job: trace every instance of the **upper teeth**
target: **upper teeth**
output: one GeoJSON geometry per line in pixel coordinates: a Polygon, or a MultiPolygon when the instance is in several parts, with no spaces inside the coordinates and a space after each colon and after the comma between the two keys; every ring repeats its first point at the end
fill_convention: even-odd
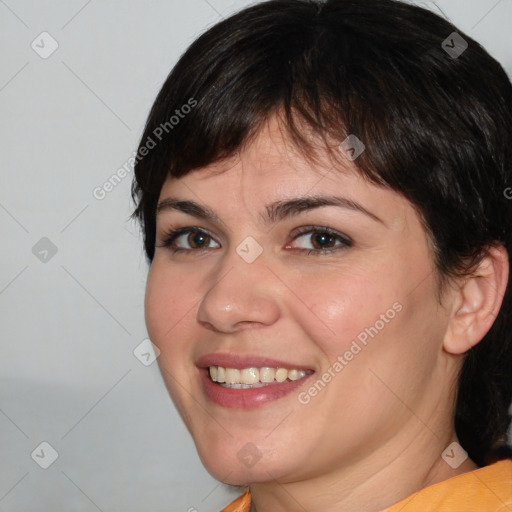
{"type": "Polygon", "coordinates": [[[304,370],[264,367],[259,368],[253,367],[243,369],[227,368],[219,366],[210,366],[209,371],[211,378],[214,382],[229,384],[244,384],[248,385],[262,383],[282,382],[288,379],[292,381],[302,378],[308,373],[304,370]]]}

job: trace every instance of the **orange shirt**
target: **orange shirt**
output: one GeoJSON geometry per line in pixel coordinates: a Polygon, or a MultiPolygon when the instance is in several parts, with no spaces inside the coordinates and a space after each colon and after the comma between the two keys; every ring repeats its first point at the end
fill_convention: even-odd
{"type": "MultiPolygon", "coordinates": [[[[464,473],[449,479],[427,487],[413,494],[381,512],[512,512],[512,460],[506,459],[468,473],[464,473]]],[[[248,487],[243,494],[220,512],[250,512],[251,499],[248,487]]]]}

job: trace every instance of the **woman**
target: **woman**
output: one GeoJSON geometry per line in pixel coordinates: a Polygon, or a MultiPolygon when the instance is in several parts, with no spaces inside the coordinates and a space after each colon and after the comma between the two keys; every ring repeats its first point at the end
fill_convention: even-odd
{"type": "Polygon", "coordinates": [[[214,26],[192,44],[169,75],[151,111],[141,142],[135,172],[134,195],[150,264],[145,307],[149,335],[160,351],[159,364],[169,392],[191,435],[206,469],[218,480],[247,490],[224,511],[503,511],[512,509],[512,464],[507,434],[512,390],[511,294],[509,280],[509,257],[512,246],[512,203],[505,192],[512,182],[512,86],[501,66],[473,40],[430,11],[392,0],[274,0],[250,7],[214,26]]]}

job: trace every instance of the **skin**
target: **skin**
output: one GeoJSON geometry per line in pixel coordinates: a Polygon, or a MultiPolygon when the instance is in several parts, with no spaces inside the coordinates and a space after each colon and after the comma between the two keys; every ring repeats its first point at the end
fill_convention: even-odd
{"type": "Polygon", "coordinates": [[[457,440],[452,421],[454,392],[464,352],[484,336],[499,310],[507,276],[508,263],[504,251],[494,250],[483,262],[479,278],[452,283],[443,293],[442,305],[438,300],[432,250],[416,211],[402,195],[366,182],[347,158],[334,166],[326,154],[318,163],[308,163],[284,137],[274,117],[236,157],[199,169],[180,179],[168,179],[161,190],[160,201],[170,197],[194,201],[213,210],[220,220],[212,222],[170,209],[157,214],[157,247],[148,278],[145,308],[148,333],[161,352],[158,362],[171,396],[193,438],[203,464],[214,477],[228,484],[251,486],[253,512],[311,510],[380,511],[426,486],[478,468],[469,458],[454,470],[439,456],[450,443],[457,440]],[[201,356],[214,352],[230,352],[271,357],[311,368],[316,372],[313,381],[284,397],[248,411],[222,407],[207,400],[194,362],[201,356]],[[335,194],[355,201],[381,220],[351,209],[331,206],[312,209],[274,223],[265,223],[261,214],[267,204],[292,197],[335,194]],[[305,405],[297,397],[350,348],[352,341],[397,302],[403,307],[322,390],[305,405]],[[314,244],[314,233],[296,235],[301,226],[329,227],[351,238],[351,248],[333,239],[337,251],[321,254],[314,244]],[[206,249],[191,249],[191,237],[183,236],[176,243],[183,251],[175,253],[161,244],[170,229],[198,226],[212,235],[201,242],[206,249]],[[248,235],[256,239],[264,251],[253,263],[246,263],[235,250],[248,235]],[[251,467],[245,466],[236,454],[249,442],[261,458],[251,467]]]}

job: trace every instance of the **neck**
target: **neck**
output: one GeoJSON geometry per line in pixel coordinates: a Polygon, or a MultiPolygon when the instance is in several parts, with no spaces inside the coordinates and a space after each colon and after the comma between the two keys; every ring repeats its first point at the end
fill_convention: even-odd
{"type": "Polygon", "coordinates": [[[275,481],[251,485],[252,512],[301,512],[320,509],[324,512],[362,512],[379,512],[397,503],[408,496],[426,487],[479,468],[469,457],[455,470],[439,456],[449,444],[457,441],[456,432],[444,430],[447,435],[437,435],[417,421],[405,443],[401,435],[401,446],[392,443],[370,457],[348,467],[337,468],[327,474],[306,480],[284,483],[275,481]]]}

